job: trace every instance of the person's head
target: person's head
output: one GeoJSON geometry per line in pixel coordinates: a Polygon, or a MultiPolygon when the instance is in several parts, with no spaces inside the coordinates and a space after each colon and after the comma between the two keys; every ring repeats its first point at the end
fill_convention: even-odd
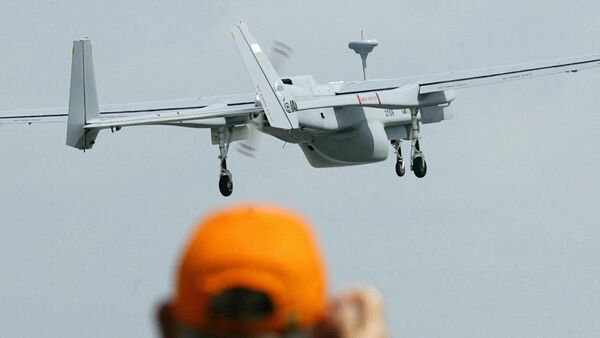
{"type": "Polygon", "coordinates": [[[272,206],[258,205],[244,205],[217,211],[199,223],[183,253],[178,269],[175,293],[172,300],[161,309],[160,316],[163,335],[167,337],[253,337],[268,334],[283,335],[296,335],[310,332],[320,323],[325,314],[325,275],[320,252],[315,239],[306,221],[291,211],[272,206]]]}

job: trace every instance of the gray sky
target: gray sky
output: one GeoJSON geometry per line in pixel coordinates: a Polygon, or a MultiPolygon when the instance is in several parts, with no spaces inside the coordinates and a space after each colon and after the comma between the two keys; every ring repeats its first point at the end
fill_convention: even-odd
{"type": "MultiPolygon", "coordinates": [[[[422,146],[429,160],[427,178],[395,177],[393,157],[379,164],[337,169],[311,169],[298,148],[263,136],[258,158],[252,161],[233,152],[229,164],[234,174],[235,192],[228,200],[217,192],[218,160],[207,131],[162,127],[130,128],[116,134],[101,133],[93,150],[84,154],[64,145],[65,125],[0,125],[0,335],[8,337],[149,337],[155,334],[152,318],[155,304],[170,294],[175,263],[181,246],[197,218],[211,208],[239,201],[257,200],[279,203],[301,211],[313,221],[327,258],[332,293],[349,284],[374,284],[384,293],[393,337],[590,337],[600,333],[600,226],[600,178],[600,113],[600,69],[580,73],[462,90],[454,104],[456,119],[422,128],[422,146]]],[[[251,83],[228,32],[229,25],[243,18],[264,46],[279,39],[294,47],[294,57],[287,68],[291,74],[314,74],[319,81],[349,80],[361,78],[360,59],[346,48],[349,40],[359,38],[361,29],[382,43],[369,58],[369,77],[386,78],[476,68],[600,52],[600,3],[589,1],[380,1],[376,2],[318,1],[89,1],[5,1],[0,12],[0,110],[63,106],[68,102],[71,41],[84,35],[92,38],[100,103],[195,97],[251,91],[251,83]]]]}

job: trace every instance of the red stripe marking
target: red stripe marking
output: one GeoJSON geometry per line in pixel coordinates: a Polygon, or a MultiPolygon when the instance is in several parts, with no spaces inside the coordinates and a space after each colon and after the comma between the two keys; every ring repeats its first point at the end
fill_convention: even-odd
{"type": "Polygon", "coordinates": [[[379,96],[377,92],[375,92],[378,102],[379,105],[381,105],[381,101],[379,96]]]}
{"type": "Polygon", "coordinates": [[[359,104],[362,104],[361,99],[359,95],[357,95],[358,100],[359,104]]]}

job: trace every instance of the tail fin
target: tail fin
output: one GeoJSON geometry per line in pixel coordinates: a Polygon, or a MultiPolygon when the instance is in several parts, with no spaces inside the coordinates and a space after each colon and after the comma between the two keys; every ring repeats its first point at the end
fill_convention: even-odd
{"type": "Polygon", "coordinates": [[[75,148],[84,150],[92,148],[99,130],[91,129],[83,129],[88,121],[99,117],[99,108],[97,96],[93,64],[91,43],[89,39],[74,40],[73,47],[69,104],[67,133],[66,144],[75,148]]]}
{"type": "Polygon", "coordinates": [[[287,129],[298,128],[298,123],[296,114],[297,106],[290,93],[285,88],[281,79],[273,67],[271,63],[246,25],[242,22],[231,27],[231,32],[246,67],[253,83],[270,125],[276,128],[287,129]]]}

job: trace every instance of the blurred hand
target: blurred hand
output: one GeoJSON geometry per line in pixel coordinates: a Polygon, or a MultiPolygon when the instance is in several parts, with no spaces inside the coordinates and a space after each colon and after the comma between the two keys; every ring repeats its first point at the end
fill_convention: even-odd
{"type": "MultiPolygon", "coordinates": [[[[336,297],[330,302],[325,321],[319,327],[316,331],[315,338],[388,338],[389,336],[383,312],[383,297],[375,288],[358,288],[347,290],[336,297]]],[[[174,329],[175,325],[168,305],[164,304],[159,308],[158,317],[159,327],[164,338],[178,338],[179,336],[174,329]]],[[[278,338],[280,335],[266,333],[258,337],[263,338],[278,338]]],[[[305,337],[303,334],[297,337],[305,337]]],[[[295,335],[290,335],[290,337],[295,337],[295,335]]]]}
{"type": "Polygon", "coordinates": [[[382,296],[376,289],[370,288],[362,288],[345,291],[331,302],[325,325],[322,332],[319,336],[325,338],[387,338],[388,334],[383,312],[383,300],[382,296]]]}

